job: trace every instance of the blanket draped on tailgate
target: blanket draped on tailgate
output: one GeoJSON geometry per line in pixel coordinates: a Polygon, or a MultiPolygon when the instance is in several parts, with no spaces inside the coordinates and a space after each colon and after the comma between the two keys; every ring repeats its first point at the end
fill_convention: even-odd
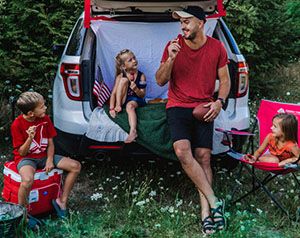
{"type": "MultiPolygon", "coordinates": [[[[165,103],[158,103],[156,104],[148,104],[144,107],[141,107],[136,109],[138,123],[137,124],[137,130],[138,136],[136,140],[138,143],[157,155],[165,158],[177,160],[177,158],[174,152],[170,135],[169,129],[166,118],[166,114],[165,103]]],[[[116,116],[116,118],[110,118],[124,130],[129,133],[128,117],[126,112],[124,108],[123,111],[116,116]]],[[[104,107],[105,111],[109,116],[109,108],[105,105],[104,107]]]]}

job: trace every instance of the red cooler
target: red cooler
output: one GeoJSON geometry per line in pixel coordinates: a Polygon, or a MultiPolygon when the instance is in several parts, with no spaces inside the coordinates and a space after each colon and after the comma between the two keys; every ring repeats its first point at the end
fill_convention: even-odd
{"type": "MultiPolygon", "coordinates": [[[[61,188],[62,180],[62,175],[63,171],[59,169],[53,169],[47,174],[42,170],[37,170],[34,177],[34,182],[30,192],[28,200],[29,204],[27,208],[29,214],[34,215],[42,214],[52,212],[53,208],[51,201],[52,199],[56,199],[60,194],[62,192],[61,188]]],[[[6,162],[4,165],[4,172],[3,170],[4,178],[4,187],[2,192],[2,196],[5,201],[14,203],[18,204],[18,192],[20,185],[21,181],[21,177],[18,173],[17,168],[15,162],[6,162]]]]}

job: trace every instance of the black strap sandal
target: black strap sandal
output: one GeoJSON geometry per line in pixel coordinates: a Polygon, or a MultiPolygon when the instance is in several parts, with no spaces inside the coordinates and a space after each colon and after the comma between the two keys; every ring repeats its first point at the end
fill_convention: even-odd
{"type": "Polygon", "coordinates": [[[219,204],[216,208],[212,208],[211,211],[211,212],[215,226],[215,227],[217,230],[221,230],[226,229],[226,225],[225,208],[225,200],[223,199],[218,199],[220,200],[216,203],[219,204]]]}
{"type": "Polygon", "coordinates": [[[211,216],[207,216],[204,220],[203,219],[201,223],[202,227],[202,233],[205,235],[210,235],[214,233],[215,231],[215,226],[213,220],[211,216]]]}

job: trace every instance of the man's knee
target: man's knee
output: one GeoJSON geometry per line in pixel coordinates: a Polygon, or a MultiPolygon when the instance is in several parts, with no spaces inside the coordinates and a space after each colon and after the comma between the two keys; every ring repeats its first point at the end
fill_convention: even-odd
{"type": "Polygon", "coordinates": [[[191,154],[191,150],[190,146],[186,145],[181,145],[179,146],[174,146],[174,148],[176,155],[182,164],[188,164],[190,161],[190,157],[189,155],[191,154]]]}
{"type": "Polygon", "coordinates": [[[205,167],[206,166],[210,166],[211,156],[211,155],[210,151],[200,151],[202,152],[196,151],[195,155],[196,159],[201,165],[205,167]]]}

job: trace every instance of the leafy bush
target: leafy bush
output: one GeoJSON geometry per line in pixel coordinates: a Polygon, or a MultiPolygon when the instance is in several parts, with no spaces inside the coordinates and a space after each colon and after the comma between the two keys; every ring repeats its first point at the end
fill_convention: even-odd
{"type": "Polygon", "coordinates": [[[230,2],[228,10],[228,16],[226,19],[230,26],[234,26],[231,30],[237,41],[242,52],[245,56],[249,65],[250,70],[251,90],[251,98],[259,96],[257,95],[272,96],[277,90],[278,78],[274,77],[276,68],[287,65],[299,59],[300,51],[299,37],[300,27],[300,4],[290,0],[276,0],[270,1],[250,0],[246,0],[241,2],[230,2]]]}

